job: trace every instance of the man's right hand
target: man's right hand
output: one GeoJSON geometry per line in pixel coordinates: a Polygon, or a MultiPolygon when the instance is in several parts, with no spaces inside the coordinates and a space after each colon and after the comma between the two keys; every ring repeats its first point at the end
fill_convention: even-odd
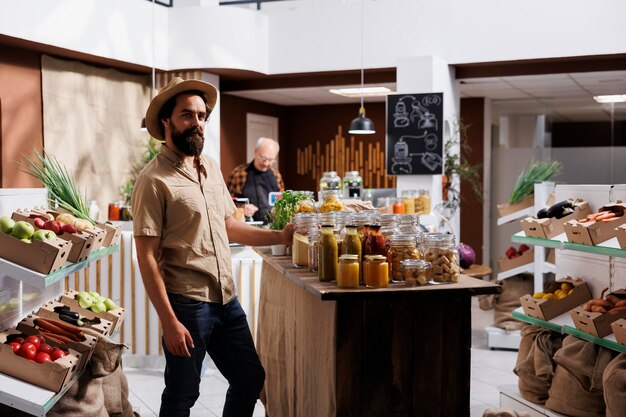
{"type": "Polygon", "coordinates": [[[184,325],[177,320],[176,320],[168,325],[163,324],[163,336],[167,350],[172,354],[176,356],[191,357],[191,355],[188,348],[194,349],[193,340],[189,332],[184,325]]]}
{"type": "Polygon", "coordinates": [[[245,204],[244,207],[244,215],[247,217],[251,217],[258,211],[258,207],[252,204],[245,204]]]}

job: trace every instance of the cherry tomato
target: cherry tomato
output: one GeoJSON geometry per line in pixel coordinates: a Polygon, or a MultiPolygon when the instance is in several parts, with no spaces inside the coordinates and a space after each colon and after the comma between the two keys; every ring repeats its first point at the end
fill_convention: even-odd
{"type": "Polygon", "coordinates": [[[56,348],[52,351],[51,356],[52,361],[56,361],[56,360],[65,356],[66,356],[65,352],[63,350],[56,348]]]}
{"type": "Polygon", "coordinates": [[[15,342],[21,344],[22,344],[26,341],[25,340],[24,338],[20,336],[17,336],[10,339],[11,342],[15,342]]]}
{"type": "Polygon", "coordinates": [[[53,348],[49,345],[45,343],[44,343],[42,344],[41,344],[38,350],[38,352],[42,352],[47,354],[49,355],[53,352],[53,348]]]}
{"type": "Polygon", "coordinates": [[[39,348],[41,343],[38,337],[33,335],[34,336],[29,336],[27,337],[25,342],[27,343],[31,343],[34,345],[35,345],[37,351],[39,348]]]}
{"type": "Polygon", "coordinates": [[[45,338],[43,338],[45,337],[41,335],[37,335],[37,337],[40,341],[40,344],[45,344],[46,342],[45,338]]]}
{"type": "Polygon", "coordinates": [[[21,344],[16,342],[9,342],[11,343],[7,343],[13,348],[13,353],[17,353],[21,346],[21,344]]]}
{"type": "Polygon", "coordinates": [[[35,362],[40,363],[48,362],[51,361],[51,357],[48,353],[40,352],[36,354],[35,361],[35,362]]]}
{"type": "Polygon", "coordinates": [[[32,343],[27,342],[23,344],[22,344],[20,348],[17,352],[18,355],[26,359],[32,360],[36,357],[37,350],[36,346],[32,343]]]}

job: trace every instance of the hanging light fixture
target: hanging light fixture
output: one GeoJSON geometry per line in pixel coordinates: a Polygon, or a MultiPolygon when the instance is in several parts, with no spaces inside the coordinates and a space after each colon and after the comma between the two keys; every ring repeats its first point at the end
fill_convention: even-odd
{"type": "MultiPolygon", "coordinates": [[[[366,117],[366,114],[364,104],[364,96],[361,92],[360,99],[360,103],[361,103],[358,117],[352,120],[349,130],[349,134],[375,134],[375,129],[374,124],[372,120],[366,117]]],[[[364,31],[364,0],[361,0],[361,91],[364,87],[364,31]]]]}

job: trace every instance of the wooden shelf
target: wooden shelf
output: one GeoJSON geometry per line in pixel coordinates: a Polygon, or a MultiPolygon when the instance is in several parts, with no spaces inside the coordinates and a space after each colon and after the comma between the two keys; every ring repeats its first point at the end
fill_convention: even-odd
{"type": "Polygon", "coordinates": [[[497,220],[497,224],[498,226],[506,224],[514,221],[519,219],[534,215],[535,211],[533,206],[531,206],[521,210],[499,218],[497,220]]]}

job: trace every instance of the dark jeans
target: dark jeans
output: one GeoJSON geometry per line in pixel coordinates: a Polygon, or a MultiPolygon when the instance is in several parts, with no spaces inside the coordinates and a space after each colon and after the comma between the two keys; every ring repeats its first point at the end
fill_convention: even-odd
{"type": "Polygon", "coordinates": [[[168,294],[171,305],[178,319],[189,331],[193,339],[195,348],[190,350],[191,358],[186,358],[170,354],[163,343],[166,358],[165,379],[165,388],[162,395],[160,417],[188,417],[191,409],[199,396],[199,387],[201,379],[201,366],[207,352],[229,383],[223,413],[223,417],[251,417],[265,379],[265,373],[256,351],[244,312],[236,298],[225,305],[196,301],[180,295],[168,294]]]}

